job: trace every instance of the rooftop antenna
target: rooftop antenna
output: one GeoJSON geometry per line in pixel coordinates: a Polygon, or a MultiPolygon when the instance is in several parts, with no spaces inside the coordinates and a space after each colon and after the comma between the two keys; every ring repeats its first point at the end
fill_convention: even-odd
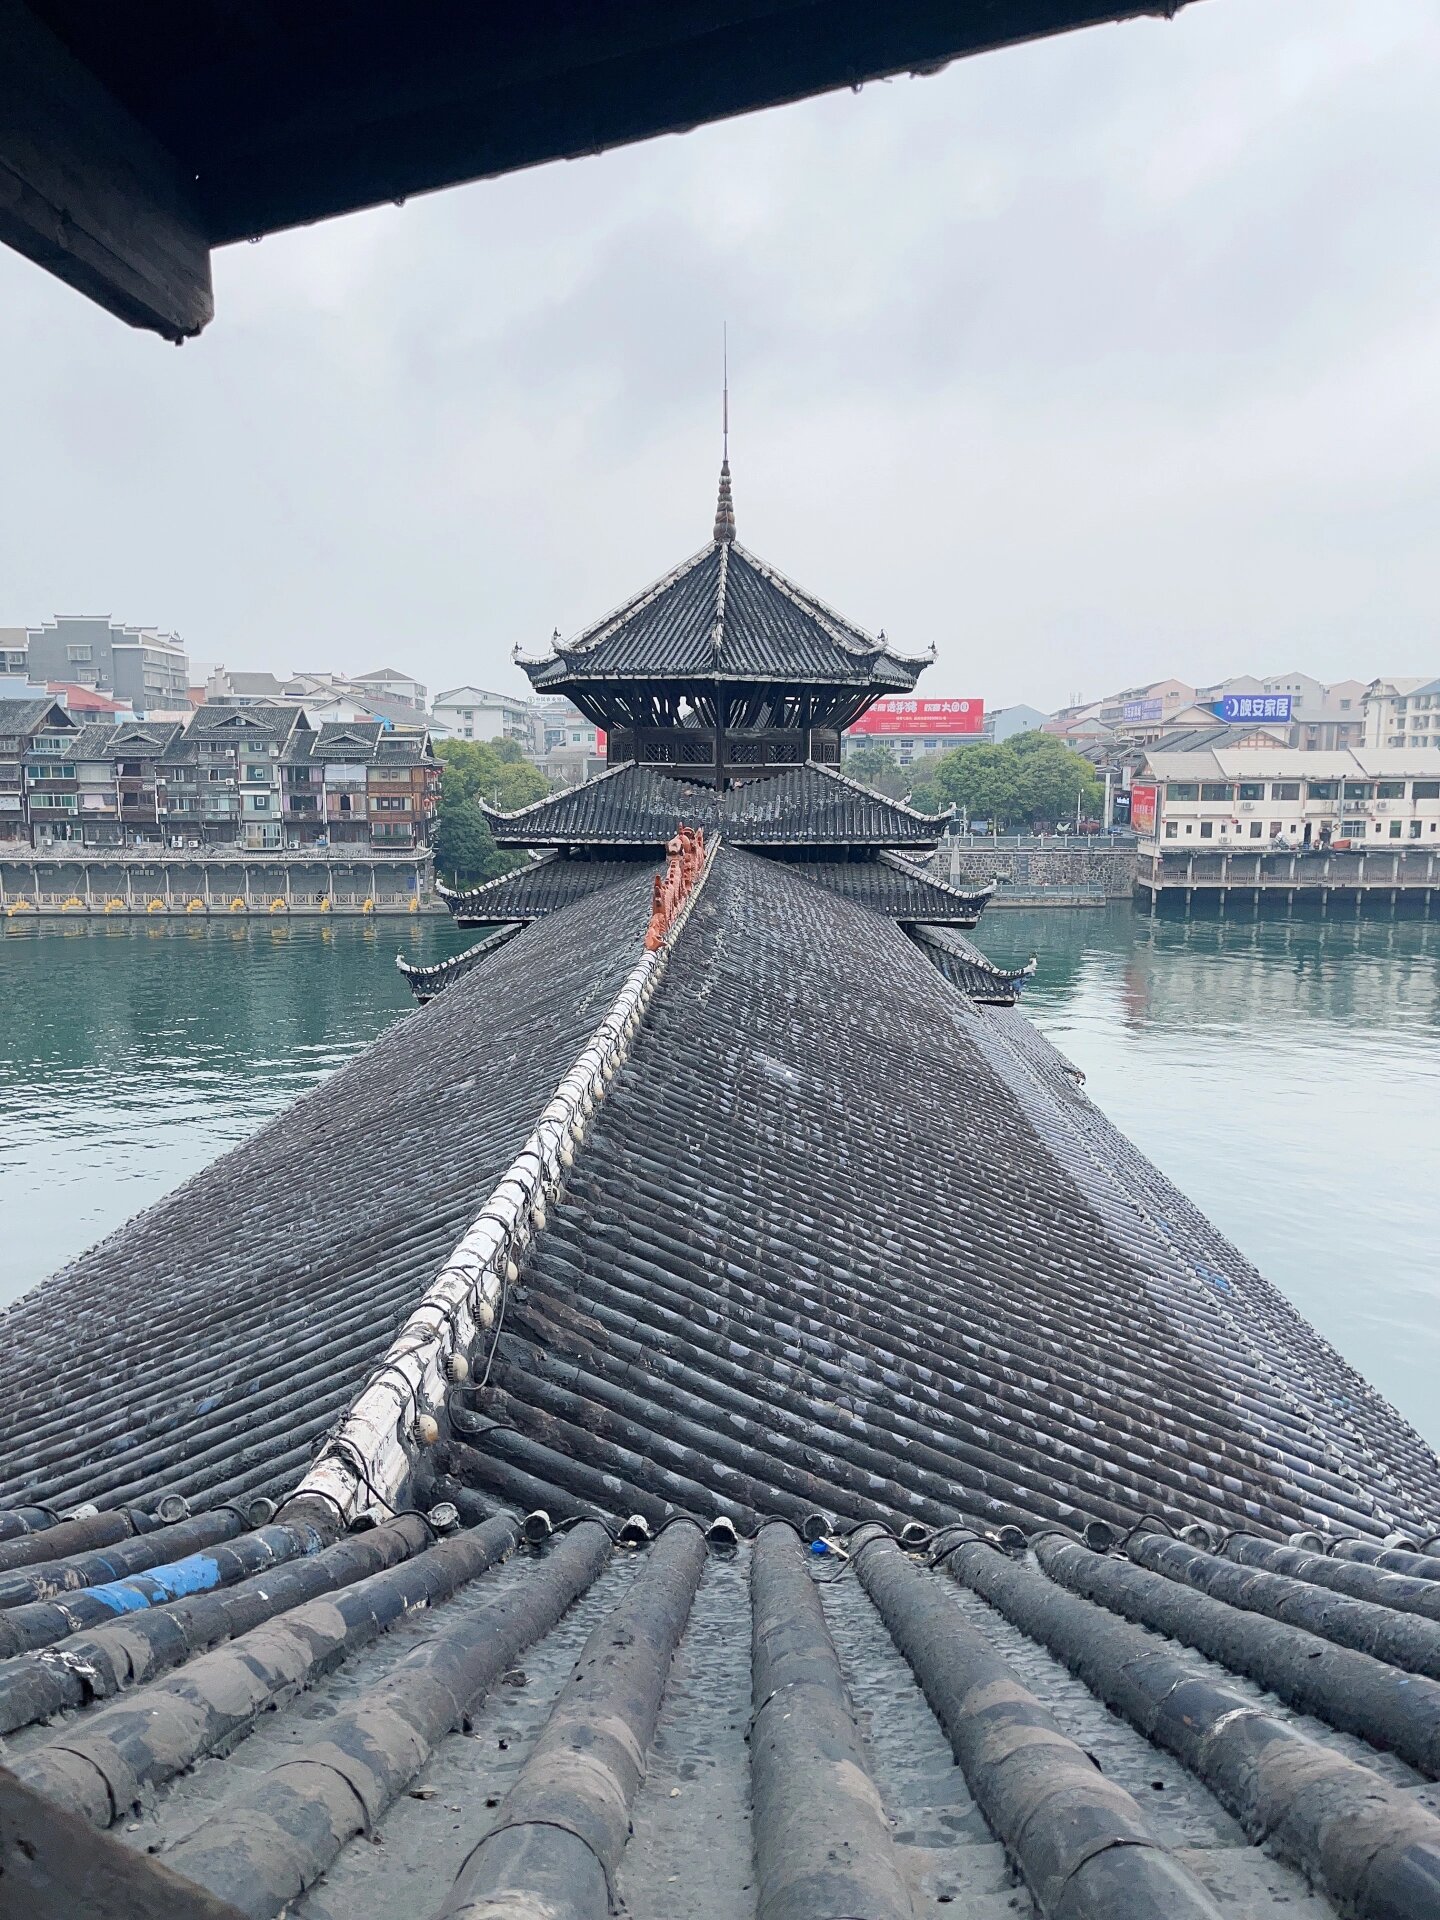
{"type": "Polygon", "coordinates": [[[722,462],[713,537],[716,544],[732,544],[736,538],[728,453],[728,322],[722,325],[722,462]]]}

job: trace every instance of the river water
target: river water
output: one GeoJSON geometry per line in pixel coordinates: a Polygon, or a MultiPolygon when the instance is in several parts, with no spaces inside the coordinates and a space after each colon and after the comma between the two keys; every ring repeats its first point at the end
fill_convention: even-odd
{"type": "MultiPolygon", "coordinates": [[[[982,941],[996,960],[1041,959],[1026,1008],[1087,1076],[1089,1093],[1427,1436],[1440,1442],[1440,924],[1152,921],[1123,904],[1100,910],[992,911],[982,941]]],[[[145,926],[0,924],[0,1305],[183,1180],[364,1046],[410,1004],[393,953],[436,959],[463,939],[445,922],[163,923],[145,926]]]]}

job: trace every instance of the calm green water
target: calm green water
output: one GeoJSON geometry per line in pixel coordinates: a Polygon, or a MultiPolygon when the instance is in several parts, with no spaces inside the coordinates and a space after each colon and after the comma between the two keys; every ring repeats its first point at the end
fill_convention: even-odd
{"type": "MultiPolygon", "coordinates": [[[[1088,1075],[1088,1091],[1436,1444],[1440,1431],[1440,925],[1152,922],[1119,905],[1102,911],[992,912],[983,943],[1001,961],[1040,954],[1040,974],[1026,1001],[1032,1017],[1088,1075]]],[[[366,1044],[410,1003],[393,961],[397,947],[432,960],[464,940],[444,922],[325,925],[3,926],[0,948],[0,1305],[202,1166],[366,1044]]]]}

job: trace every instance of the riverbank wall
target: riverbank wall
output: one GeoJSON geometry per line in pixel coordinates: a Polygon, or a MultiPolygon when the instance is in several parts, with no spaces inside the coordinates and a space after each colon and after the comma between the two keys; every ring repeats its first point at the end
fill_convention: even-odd
{"type": "Polygon", "coordinates": [[[1062,841],[985,842],[979,840],[946,842],[932,858],[931,868],[940,879],[961,887],[998,883],[989,911],[1011,907],[1055,906],[1062,907],[1104,906],[1108,901],[1132,898],[1136,886],[1137,860],[1135,845],[1066,844],[1062,841]]]}
{"type": "Polygon", "coordinates": [[[292,915],[296,917],[406,915],[439,910],[431,856],[361,853],[348,860],[341,848],[319,853],[251,853],[228,847],[214,853],[144,849],[0,857],[0,916],[97,917],[292,915]]]}

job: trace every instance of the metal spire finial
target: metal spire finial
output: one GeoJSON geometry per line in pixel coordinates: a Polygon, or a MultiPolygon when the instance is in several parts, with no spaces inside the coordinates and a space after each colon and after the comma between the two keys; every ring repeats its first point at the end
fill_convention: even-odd
{"type": "Polygon", "coordinates": [[[728,455],[728,325],[722,329],[722,461],[713,538],[717,544],[732,544],[735,539],[735,526],[728,455]]]}

